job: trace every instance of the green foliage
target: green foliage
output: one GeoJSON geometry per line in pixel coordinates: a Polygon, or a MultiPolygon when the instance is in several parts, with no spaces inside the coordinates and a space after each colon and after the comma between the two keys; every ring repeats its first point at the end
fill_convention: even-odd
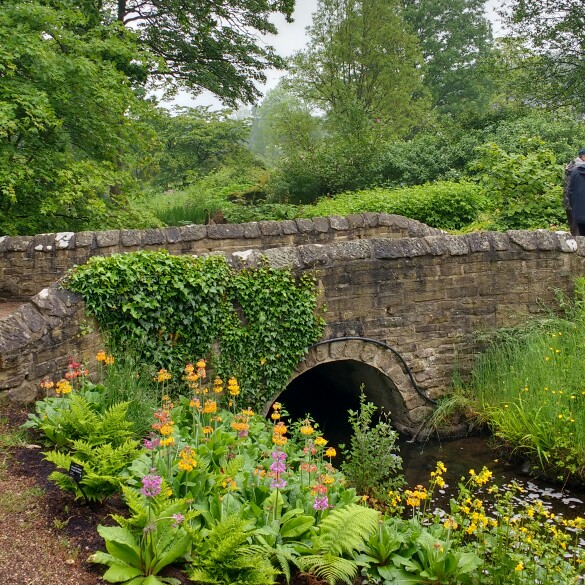
{"type": "Polygon", "coordinates": [[[277,573],[265,556],[255,548],[247,544],[248,538],[253,534],[249,527],[249,520],[237,515],[231,515],[217,523],[205,537],[194,543],[194,547],[192,564],[188,571],[191,580],[206,585],[272,585],[277,573]]]}
{"type": "Polygon", "coordinates": [[[553,153],[543,148],[541,143],[528,139],[523,146],[526,153],[509,153],[494,143],[488,143],[479,150],[479,158],[474,164],[472,168],[480,173],[478,179],[481,186],[495,211],[494,224],[500,229],[548,228],[552,225],[562,225],[565,220],[562,204],[562,167],[557,164],[553,153]]]}
{"type": "Polygon", "coordinates": [[[544,3],[533,5],[522,0],[513,0],[506,8],[506,25],[510,28],[511,36],[522,39],[536,56],[522,64],[530,73],[529,81],[533,83],[530,88],[532,94],[548,107],[554,109],[562,105],[574,106],[580,109],[585,95],[584,68],[581,47],[584,41],[584,33],[581,24],[584,17],[584,8],[577,0],[560,0],[552,4],[544,3]]]}
{"type": "Polygon", "coordinates": [[[148,498],[128,488],[124,488],[124,494],[133,515],[129,520],[122,517],[114,516],[120,527],[98,526],[98,532],[104,538],[107,552],[98,551],[89,558],[91,562],[109,565],[109,568],[103,576],[104,581],[115,583],[121,582],[136,585],[156,585],[162,583],[177,585],[179,581],[173,578],[157,576],[163,568],[181,558],[188,553],[191,547],[191,539],[187,531],[180,523],[192,518],[195,514],[187,512],[187,503],[182,500],[171,500],[166,494],[166,488],[156,498],[148,498]]]}
{"type": "Polygon", "coordinates": [[[41,431],[48,440],[59,447],[69,448],[75,440],[84,440],[93,445],[101,445],[107,443],[117,446],[122,444],[133,435],[133,423],[125,419],[129,403],[118,402],[100,411],[99,394],[90,392],[74,393],[60,397],[49,397],[37,402],[35,406],[36,414],[29,414],[28,419],[22,428],[33,428],[41,431]]]}
{"type": "Polygon", "coordinates": [[[344,215],[369,211],[392,213],[418,220],[431,226],[446,229],[459,229],[476,219],[485,203],[479,188],[468,181],[459,183],[444,181],[421,186],[396,189],[375,189],[341,194],[336,197],[322,199],[312,206],[303,207],[301,215],[311,217],[334,215],[344,215]]]}
{"type": "Polygon", "coordinates": [[[404,480],[402,473],[402,458],[396,453],[399,449],[397,444],[398,433],[392,429],[389,423],[382,420],[372,427],[372,420],[377,408],[372,402],[366,402],[365,395],[362,390],[360,397],[360,411],[349,410],[349,421],[353,431],[349,448],[345,450],[346,460],[341,467],[350,484],[354,486],[359,494],[365,495],[383,503],[388,500],[388,492],[403,484],[404,480]]]}
{"type": "Polygon", "coordinates": [[[138,252],[131,254],[92,258],[86,265],[77,268],[67,277],[66,286],[82,295],[89,310],[117,347],[132,347],[139,358],[158,367],[172,368],[176,373],[187,363],[210,353],[214,342],[219,342],[218,371],[223,376],[237,375],[244,392],[245,400],[259,406],[284,386],[309,345],[321,336],[323,320],[315,315],[316,307],[315,282],[308,276],[302,275],[297,281],[290,271],[272,269],[267,266],[239,271],[231,270],[223,257],[211,256],[204,258],[171,255],[165,252],[138,252]]]}
{"type": "Polygon", "coordinates": [[[107,220],[113,209],[120,211],[125,200],[118,193],[132,188],[134,180],[129,167],[135,170],[148,165],[152,136],[148,128],[138,121],[138,116],[148,111],[151,106],[140,101],[117,64],[125,61],[130,53],[138,67],[145,59],[136,47],[134,35],[110,24],[92,28],[89,17],[72,2],[49,3],[32,0],[21,1],[9,0],[0,6],[0,185],[0,232],[7,234],[48,232],[69,229],[80,230],[107,220]]]}
{"type": "Polygon", "coordinates": [[[581,340],[585,324],[582,311],[585,287],[583,279],[578,279],[575,289],[575,298],[563,317],[551,316],[546,320],[515,331],[501,333],[476,362],[468,388],[468,394],[476,399],[475,408],[489,425],[498,441],[533,465],[535,472],[551,477],[559,477],[566,481],[583,481],[585,474],[582,455],[585,450],[585,418],[583,405],[585,401],[580,374],[583,363],[581,340]]]}
{"type": "Polygon", "coordinates": [[[234,118],[230,110],[210,112],[206,106],[196,108],[179,108],[174,115],[164,114],[159,134],[163,144],[163,151],[158,162],[159,169],[154,182],[166,188],[181,186],[192,182],[197,178],[205,175],[226,164],[244,160],[252,162],[253,157],[245,147],[245,142],[249,133],[249,121],[234,118]]]}
{"type": "Polygon", "coordinates": [[[262,35],[278,33],[271,17],[280,13],[289,21],[294,8],[294,0],[209,0],[202,4],[195,0],[188,0],[178,3],[171,0],[121,0],[115,3],[106,3],[101,17],[107,21],[116,19],[128,27],[139,31],[140,42],[159,60],[148,71],[155,78],[165,77],[165,90],[170,94],[181,86],[196,95],[206,88],[219,97],[224,102],[234,106],[238,102],[251,103],[261,94],[255,82],[265,82],[265,68],[282,66],[282,60],[272,47],[259,39],[262,35]]]}
{"type": "Polygon", "coordinates": [[[386,0],[320,0],[311,25],[308,29],[309,39],[307,50],[295,54],[291,61],[291,76],[286,82],[309,103],[314,103],[327,113],[329,125],[337,135],[358,138],[366,133],[379,136],[403,136],[424,117],[427,104],[421,82],[420,68],[422,57],[416,36],[409,31],[401,15],[398,2],[386,0]]]}
{"type": "Polygon", "coordinates": [[[128,439],[116,447],[109,443],[95,445],[87,441],[77,440],[72,442],[69,453],[63,453],[59,451],[50,451],[44,453],[46,460],[51,462],[59,469],[64,469],[65,473],[58,471],[52,472],[49,478],[57,484],[61,489],[74,492],[76,499],[87,497],[87,499],[100,502],[119,491],[124,480],[123,473],[135,458],[140,454],[138,441],[128,439]],[[82,465],[84,469],[82,478],[78,485],[68,474],[71,463],[82,465]]]}
{"type": "Polygon", "coordinates": [[[485,0],[402,0],[402,13],[405,20],[417,35],[421,45],[425,66],[424,81],[433,98],[433,106],[442,113],[456,117],[470,110],[479,111],[488,106],[493,89],[493,81],[488,70],[482,66],[489,55],[492,47],[491,25],[484,11],[485,0]]]}
{"type": "Polygon", "coordinates": [[[310,546],[299,547],[300,556],[297,562],[302,569],[310,572],[332,585],[339,581],[343,581],[351,585],[358,569],[356,562],[345,557],[354,555],[356,551],[363,550],[368,539],[376,530],[379,518],[379,514],[372,509],[354,504],[350,504],[341,508],[336,508],[329,513],[320,524],[317,534],[313,538],[310,546]]]}

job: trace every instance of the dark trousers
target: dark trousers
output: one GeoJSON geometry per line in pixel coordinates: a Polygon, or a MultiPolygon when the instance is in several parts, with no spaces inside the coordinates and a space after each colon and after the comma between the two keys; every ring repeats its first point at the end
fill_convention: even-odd
{"type": "Polygon", "coordinates": [[[579,232],[579,230],[575,221],[572,214],[572,210],[566,209],[567,220],[568,226],[569,226],[571,235],[575,236],[578,235],[585,235],[584,231],[579,232]]]}
{"type": "Polygon", "coordinates": [[[578,233],[574,235],[578,235],[585,236],[585,221],[584,223],[578,222],[576,224],[578,232],[578,233]]]}

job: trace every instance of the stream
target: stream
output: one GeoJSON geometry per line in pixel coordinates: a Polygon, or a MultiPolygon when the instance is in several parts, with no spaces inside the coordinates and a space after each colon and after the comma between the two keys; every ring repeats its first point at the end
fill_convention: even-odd
{"type": "Polygon", "coordinates": [[[474,469],[478,474],[485,465],[493,474],[493,481],[499,486],[515,481],[524,486],[523,497],[525,501],[541,500],[549,509],[568,518],[585,517],[585,490],[563,488],[529,476],[519,472],[517,465],[511,465],[499,459],[489,447],[485,437],[468,437],[451,441],[419,443],[409,443],[404,441],[400,443],[400,454],[403,459],[404,473],[408,486],[412,488],[418,484],[428,485],[430,473],[434,470],[438,461],[442,461],[448,469],[444,477],[447,483],[434,500],[435,504],[444,508],[448,505],[449,499],[457,493],[458,483],[462,476],[469,477],[469,470],[474,469]]]}

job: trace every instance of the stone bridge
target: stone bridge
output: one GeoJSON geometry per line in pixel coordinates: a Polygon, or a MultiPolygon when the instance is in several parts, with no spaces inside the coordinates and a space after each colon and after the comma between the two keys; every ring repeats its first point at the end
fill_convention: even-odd
{"type": "Polygon", "coordinates": [[[164,229],[52,234],[30,237],[0,238],[0,299],[21,305],[0,320],[0,392],[14,400],[31,401],[37,396],[39,380],[64,369],[70,356],[82,357],[90,363],[102,343],[98,331],[87,332],[82,301],[55,284],[67,268],[86,261],[92,255],[146,249],[165,249],[178,254],[224,253],[236,265],[255,265],[263,255],[273,267],[289,267],[298,272],[309,271],[316,276],[327,309],[325,339],[310,350],[281,396],[290,412],[302,416],[307,411],[328,418],[344,416],[348,407],[355,407],[361,383],[370,399],[390,411],[396,428],[414,435],[433,407],[433,401],[449,390],[455,369],[465,374],[478,349],[474,341],[477,331],[518,324],[554,304],[555,290],[572,291],[575,276],[585,275],[585,238],[574,238],[567,234],[544,231],[479,232],[456,237],[402,217],[384,214],[361,214],[352,216],[232,225],[192,226],[164,229]]]}

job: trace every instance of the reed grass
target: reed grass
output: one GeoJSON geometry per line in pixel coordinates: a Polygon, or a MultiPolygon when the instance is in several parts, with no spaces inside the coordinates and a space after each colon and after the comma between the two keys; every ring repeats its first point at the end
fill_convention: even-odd
{"type": "Polygon", "coordinates": [[[495,436],[514,451],[526,458],[548,475],[552,472],[557,479],[585,481],[585,345],[585,316],[581,307],[583,287],[582,281],[577,288],[575,301],[563,317],[552,317],[537,325],[495,341],[476,363],[467,392],[477,401],[477,407],[482,417],[487,421],[495,436]]]}

